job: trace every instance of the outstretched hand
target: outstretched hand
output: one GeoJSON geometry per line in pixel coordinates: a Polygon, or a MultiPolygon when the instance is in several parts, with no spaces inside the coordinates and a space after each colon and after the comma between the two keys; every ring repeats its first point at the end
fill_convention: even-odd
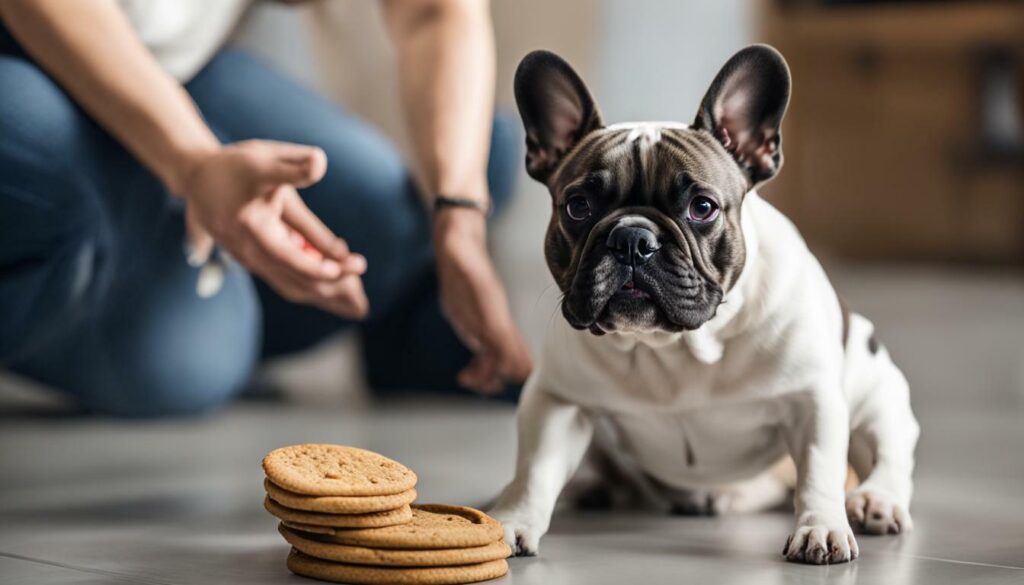
{"type": "Polygon", "coordinates": [[[297,190],[318,182],[326,172],[327,157],[320,148],[272,141],[250,140],[220,147],[196,160],[174,188],[186,201],[186,225],[191,249],[190,256],[200,261],[209,256],[215,241],[249,270],[264,279],[275,291],[288,300],[310,304],[347,318],[363,318],[370,307],[360,278],[367,268],[365,257],[350,251],[345,243],[317,218],[301,199],[297,190]]]}

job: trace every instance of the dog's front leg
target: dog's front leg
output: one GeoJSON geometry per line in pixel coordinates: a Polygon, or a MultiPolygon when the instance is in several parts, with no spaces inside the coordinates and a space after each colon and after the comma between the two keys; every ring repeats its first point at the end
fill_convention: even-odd
{"type": "Polygon", "coordinates": [[[847,470],[847,453],[849,433],[848,407],[837,384],[825,387],[795,396],[785,429],[786,439],[797,469],[797,481],[794,504],[796,515],[796,525],[784,548],[784,554],[788,560],[813,564],[846,562],[856,558],[860,552],[845,513],[844,483],[847,470]]]}
{"type": "Polygon", "coordinates": [[[535,379],[526,388],[518,410],[518,447],[515,477],[500,496],[491,514],[503,523],[506,541],[516,555],[534,555],[538,552],[539,540],[548,529],[558,496],[579,465],[593,434],[593,425],[590,418],[579,406],[565,402],[545,392],[535,379]]]}

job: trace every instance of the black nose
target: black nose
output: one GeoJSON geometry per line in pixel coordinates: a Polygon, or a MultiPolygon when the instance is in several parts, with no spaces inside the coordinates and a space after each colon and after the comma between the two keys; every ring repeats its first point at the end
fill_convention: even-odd
{"type": "Polygon", "coordinates": [[[639,266],[646,263],[660,247],[656,235],[647,228],[635,226],[617,226],[609,233],[606,244],[619,263],[632,266],[639,266]]]}

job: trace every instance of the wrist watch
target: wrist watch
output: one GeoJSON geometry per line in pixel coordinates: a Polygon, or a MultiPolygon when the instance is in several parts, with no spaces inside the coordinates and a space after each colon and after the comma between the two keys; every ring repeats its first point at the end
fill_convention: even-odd
{"type": "Polygon", "coordinates": [[[491,208],[489,204],[476,199],[460,197],[451,197],[443,195],[437,195],[434,200],[433,209],[435,215],[443,209],[453,207],[474,209],[480,212],[486,216],[490,216],[491,208]]]}

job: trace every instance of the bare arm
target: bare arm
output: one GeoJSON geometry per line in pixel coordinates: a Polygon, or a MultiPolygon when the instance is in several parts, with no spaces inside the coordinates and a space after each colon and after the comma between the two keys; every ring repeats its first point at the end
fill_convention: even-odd
{"type": "Polygon", "coordinates": [[[31,56],[65,88],[75,101],[121,142],[175,192],[180,192],[184,171],[191,161],[217,149],[220,143],[203,122],[187,92],[172,78],[163,71],[137,37],[125,15],[113,0],[93,0],[89,2],[67,2],[58,0],[0,1],[0,14],[12,33],[31,56]]]}
{"type": "Polygon", "coordinates": [[[352,254],[305,206],[295,189],[317,182],[327,168],[323,151],[310,147],[256,140],[223,147],[202,119],[186,90],[161,69],[151,53],[142,44],[115,0],[66,1],[62,0],[0,0],[0,18],[23,47],[68,93],[88,113],[163,181],[171,192],[186,199],[193,243],[208,249],[211,235],[245,266],[266,279],[280,293],[293,300],[318,304],[326,309],[349,316],[365,315],[366,303],[358,273],[365,269],[365,258],[352,254]],[[303,240],[312,244],[318,253],[303,252],[303,240]]]}
{"type": "Polygon", "coordinates": [[[415,155],[430,195],[440,194],[486,200],[488,193],[486,177],[487,158],[493,113],[495,67],[494,42],[487,0],[388,0],[384,3],[386,20],[397,48],[402,104],[411,133],[415,155]]]}
{"type": "MultiPolygon", "coordinates": [[[[385,18],[397,48],[403,106],[413,140],[414,152],[429,194],[473,199],[485,205],[490,204],[486,174],[493,114],[495,53],[488,0],[384,0],[385,18]]],[[[447,208],[435,216],[433,234],[443,304],[447,317],[460,337],[474,353],[474,359],[459,375],[460,384],[486,393],[500,390],[506,382],[522,382],[532,366],[528,349],[511,317],[506,294],[486,250],[486,225],[483,214],[471,209],[447,208]]]]}

